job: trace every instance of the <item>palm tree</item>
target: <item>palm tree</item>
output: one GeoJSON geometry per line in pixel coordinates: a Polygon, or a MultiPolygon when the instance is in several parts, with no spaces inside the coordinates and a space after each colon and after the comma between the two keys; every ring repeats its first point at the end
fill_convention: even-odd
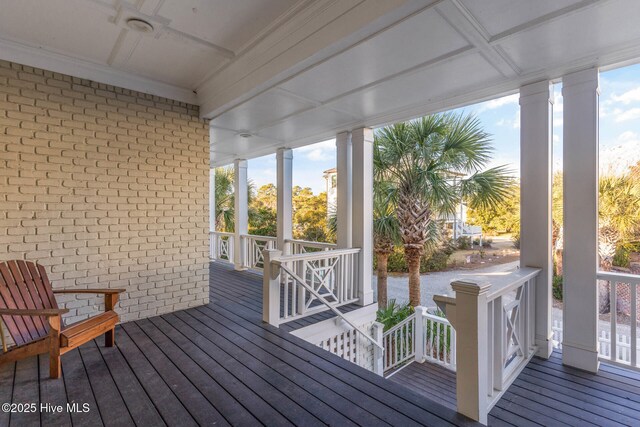
{"type": "MultiPolygon", "coordinates": [[[[230,232],[234,232],[234,206],[235,202],[234,191],[234,170],[232,166],[215,169],[215,229],[221,231],[230,232]]],[[[250,179],[247,186],[249,210],[249,215],[251,218],[254,214],[251,204],[254,198],[255,188],[253,183],[250,179]]]]}
{"type": "Polygon", "coordinates": [[[387,307],[387,295],[388,259],[395,246],[399,241],[400,231],[396,215],[396,206],[393,188],[389,186],[383,181],[374,181],[373,215],[374,251],[376,257],[377,273],[377,298],[380,309],[387,307]]]}
{"type": "Polygon", "coordinates": [[[475,117],[462,114],[436,114],[410,122],[397,124],[380,129],[375,135],[374,150],[374,166],[377,179],[386,182],[395,193],[396,214],[409,273],[409,293],[411,306],[420,305],[420,260],[437,227],[436,221],[439,214],[451,214],[463,199],[473,208],[495,206],[505,200],[512,180],[503,166],[481,171],[489,161],[492,150],[489,135],[482,130],[479,122],[475,117]],[[452,176],[463,174],[464,178],[453,180],[452,176]]]}
{"type": "Polygon", "coordinates": [[[234,172],[233,167],[215,168],[215,229],[229,232],[234,230],[234,172]]]}
{"type": "MultiPolygon", "coordinates": [[[[622,242],[636,239],[640,229],[640,182],[634,178],[632,174],[617,176],[604,176],[600,178],[599,187],[598,253],[600,260],[600,268],[605,271],[610,271],[613,265],[613,261],[616,251],[622,242]]],[[[605,313],[610,312],[610,287],[608,282],[600,282],[599,288],[599,313],[605,313]]],[[[618,301],[618,308],[623,310],[627,304],[623,301],[618,301]]]]}

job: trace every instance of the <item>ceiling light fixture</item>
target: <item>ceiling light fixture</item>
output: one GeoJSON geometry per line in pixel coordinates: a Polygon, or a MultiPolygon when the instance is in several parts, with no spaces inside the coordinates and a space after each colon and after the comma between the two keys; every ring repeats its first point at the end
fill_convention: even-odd
{"type": "Polygon", "coordinates": [[[126,22],[128,28],[134,31],[142,33],[151,33],[154,29],[152,25],[148,22],[138,18],[129,18],[126,22]]]}
{"type": "Polygon", "coordinates": [[[250,138],[252,135],[250,133],[246,133],[247,132],[243,133],[240,133],[239,136],[243,138],[250,138]]]}

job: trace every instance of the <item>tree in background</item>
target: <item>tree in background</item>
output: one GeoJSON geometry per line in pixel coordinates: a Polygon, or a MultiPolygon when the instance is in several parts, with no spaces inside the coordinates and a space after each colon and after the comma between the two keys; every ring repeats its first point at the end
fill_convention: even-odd
{"type": "MultiPolygon", "coordinates": [[[[234,211],[235,207],[234,184],[234,170],[232,166],[215,168],[215,228],[217,231],[230,232],[234,232],[234,211]]],[[[249,204],[252,203],[254,188],[253,182],[249,181],[247,191],[249,204]]]]}
{"type": "Polygon", "coordinates": [[[324,242],[329,242],[329,234],[327,219],[327,210],[326,193],[323,192],[315,196],[311,189],[307,187],[294,186],[293,191],[293,235],[295,239],[311,241],[324,242]]]}
{"type": "Polygon", "coordinates": [[[439,233],[436,221],[438,214],[452,214],[462,199],[467,201],[472,208],[496,206],[507,197],[511,179],[503,166],[482,171],[489,161],[492,150],[488,134],[483,131],[478,120],[472,116],[460,114],[437,114],[406,123],[400,123],[380,129],[375,135],[374,148],[374,168],[377,180],[384,183],[396,193],[396,213],[409,272],[409,292],[411,305],[416,306],[420,304],[420,260],[428,243],[439,233]],[[461,173],[469,177],[454,181],[451,175],[461,173]]]}
{"type": "Polygon", "coordinates": [[[473,225],[478,225],[482,227],[483,234],[494,235],[501,233],[506,233],[519,234],[520,228],[520,186],[514,183],[509,189],[504,201],[493,207],[478,206],[468,210],[467,217],[467,221],[473,225]]]}
{"type": "Polygon", "coordinates": [[[215,230],[230,232],[234,231],[234,190],[233,186],[234,178],[234,174],[233,167],[225,167],[214,169],[215,177],[215,230]]]}
{"type": "Polygon", "coordinates": [[[252,198],[252,201],[249,207],[249,233],[254,235],[275,237],[277,234],[277,187],[273,184],[267,184],[260,187],[252,198]]]}

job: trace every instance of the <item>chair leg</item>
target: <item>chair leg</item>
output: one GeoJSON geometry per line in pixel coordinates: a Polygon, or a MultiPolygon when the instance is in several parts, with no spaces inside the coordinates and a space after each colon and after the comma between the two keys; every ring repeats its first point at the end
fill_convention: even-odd
{"type": "Polygon", "coordinates": [[[105,333],[105,347],[113,347],[115,344],[115,328],[113,328],[105,333]]]}
{"type": "Polygon", "coordinates": [[[50,356],[50,378],[53,379],[57,379],[60,377],[61,371],[61,358],[59,352],[58,354],[50,353],[49,358],[50,356]]]}
{"type": "Polygon", "coordinates": [[[59,316],[53,316],[48,318],[50,327],[49,336],[49,346],[50,368],[50,379],[59,379],[61,371],[60,346],[60,339],[59,335],[61,323],[61,317],[59,316]]]}

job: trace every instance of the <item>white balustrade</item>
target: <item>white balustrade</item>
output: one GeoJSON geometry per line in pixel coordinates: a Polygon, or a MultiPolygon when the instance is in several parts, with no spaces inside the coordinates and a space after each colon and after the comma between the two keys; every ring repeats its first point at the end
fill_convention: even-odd
{"type": "Polygon", "coordinates": [[[416,341],[415,337],[416,333],[416,314],[414,313],[388,330],[383,333],[383,344],[385,349],[384,366],[384,372],[398,367],[410,361],[414,361],[416,352],[416,341]]]}
{"type": "Polygon", "coordinates": [[[638,359],[640,351],[638,340],[638,288],[640,284],[640,276],[628,274],[609,272],[598,272],[597,277],[599,281],[599,286],[605,285],[609,289],[610,312],[606,319],[600,318],[599,338],[600,346],[599,355],[600,359],[640,370],[638,359]],[[607,319],[609,322],[609,331],[601,327],[606,324],[607,319]],[[613,341],[610,337],[616,337],[613,341]]]}
{"type": "Polygon", "coordinates": [[[276,326],[283,323],[309,316],[328,309],[323,300],[327,302],[329,306],[337,307],[358,301],[360,285],[355,271],[361,249],[330,250],[292,255],[281,255],[279,251],[265,251],[266,256],[264,260],[265,264],[264,278],[265,276],[264,311],[265,321],[276,326]]]}
{"type": "Polygon", "coordinates": [[[285,241],[289,248],[289,253],[294,255],[308,253],[331,250],[337,248],[336,244],[320,242],[314,242],[302,240],[289,239],[285,241]]]}
{"type": "Polygon", "coordinates": [[[337,321],[333,318],[327,319],[296,330],[290,333],[340,357],[376,373],[382,376],[382,355],[381,346],[376,346],[362,335],[360,329],[370,335],[376,342],[381,343],[383,325],[376,321],[377,304],[372,304],[349,312],[342,315],[352,323],[359,326],[360,330],[351,327],[347,322],[337,321]]]}
{"type": "Polygon", "coordinates": [[[451,285],[456,293],[456,297],[435,296],[434,300],[443,311],[457,332],[457,399],[458,411],[486,425],[488,413],[535,353],[535,309],[534,286],[541,269],[531,268],[522,268],[509,274],[479,276],[462,281],[454,281],[451,285]]]}
{"type": "Polygon", "coordinates": [[[234,233],[218,232],[210,232],[210,259],[220,261],[225,261],[233,264],[234,254],[234,233]]]}
{"type": "Polygon", "coordinates": [[[276,248],[276,237],[249,235],[242,235],[241,238],[244,255],[243,259],[245,263],[244,267],[252,269],[262,270],[264,266],[263,250],[271,250],[276,248]]]}
{"type": "Polygon", "coordinates": [[[431,313],[424,307],[416,307],[413,314],[383,333],[383,342],[385,350],[384,367],[384,373],[410,362],[416,361],[420,363],[426,362],[438,364],[455,371],[456,359],[456,336],[455,331],[447,319],[431,313]]]}

